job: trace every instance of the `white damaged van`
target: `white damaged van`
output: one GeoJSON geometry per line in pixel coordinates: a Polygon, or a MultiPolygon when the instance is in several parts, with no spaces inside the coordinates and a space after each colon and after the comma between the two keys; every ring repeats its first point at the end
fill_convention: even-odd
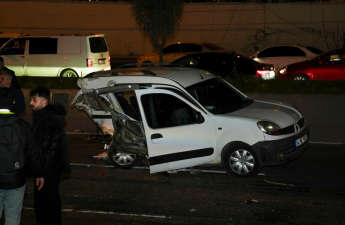
{"type": "Polygon", "coordinates": [[[104,34],[88,35],[81,35],[42,36],[24,36],[12,38],[3,45],[0,50],[0,54],[3,58],[6,66],[15,72],[16,76],[34,76],[57,77],[82,77],[92,72],[103,70],[110,70],[110,59],[108,47],[104,34]]]}
{"type": "Polygon", "coordinates": [[[248,177],[257,174],[263,166],[284,164],[300,156],[308,147],[309,129],[303,116],[298,109],[289,104],[278,102],[260,101],[249,98],[227,82],[203,70],[187,68],[156,67],[134,68],[118,69],[93,73],[78,81],[78,85],[81,89],[72,103],[79,109],[84,109],[99,126],[109,132],[113,131],[112,142],[108,150],[108,157],[113,165],[126,167],[134,166],[140,157],[148,158],[151,173],[173,170],[213,163],[222,163],[227,173],[240,177],[248,177]]]}

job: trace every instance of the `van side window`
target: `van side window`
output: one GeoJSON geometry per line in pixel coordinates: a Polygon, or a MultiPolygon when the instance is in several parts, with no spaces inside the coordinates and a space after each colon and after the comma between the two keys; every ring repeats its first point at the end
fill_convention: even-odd
{"type": "Polygon", "coordinates": [[[161,128],[192,124],[195,123],[195,114],[193,108],[192,108],[184,102],[174,96],[166,94],[149,94],[141,96],[141,100],[145,115],[148,125],[152,128],[161,128]]]}
{"type": "Polygon", "coordinates": [[[90,39],[89,37],[90,48],[92,53],[98,53],[107,52],[108,50],[108,48],[104,37],[91,37],[90,39]]]}
{"type": "Polygon", "coordinates": [[[25,52],[26,39],[23,39],[19,38],[17,39],[13,39],[5,45],[3,49],[2,50],[2,54],[5,55],[23,55],[25,52]]]}
{"type": "Polygon", "coordinates": [[[30,39],[29,50],[29,54],[57,54],[57,47],[58,39],[56,38],[32,38],[30,39]]]}

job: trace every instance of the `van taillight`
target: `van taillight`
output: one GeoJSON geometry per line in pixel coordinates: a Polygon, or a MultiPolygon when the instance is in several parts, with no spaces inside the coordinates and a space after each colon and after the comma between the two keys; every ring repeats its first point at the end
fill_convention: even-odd
{"type": "Polygon", "coordinates": [[[93,65],[93,60],[91,58],[87,58],[87,67],[92,67],[93,65]]]}

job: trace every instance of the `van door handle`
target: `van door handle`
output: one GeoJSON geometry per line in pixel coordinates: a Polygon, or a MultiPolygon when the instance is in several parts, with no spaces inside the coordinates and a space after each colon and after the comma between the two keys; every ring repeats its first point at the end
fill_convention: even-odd
{"type": "Polygon", "coordinates": [[[151,139],[157,139],[162,138],[164,137],[160,134],[156,133],[157,134],[152,134],[151,137],[151,139]]]}
{"type": "Polygon", "coordinates": [[[161,142],[163,140],[163,136],[161,134],[157,133],[156,134],[152,134],[151,137],[151,141],[153,144],[157,144],[161,142]]]}

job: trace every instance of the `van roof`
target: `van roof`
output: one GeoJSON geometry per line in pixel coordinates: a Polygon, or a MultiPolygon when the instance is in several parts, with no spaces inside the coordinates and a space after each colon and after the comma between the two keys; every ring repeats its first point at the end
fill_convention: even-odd
{"type": "Polygon", "coordinates": [[[100,71],[89,74],[83,78],[90,81],[95,80],[95,77],[99,83],[99,79],[110,80],[117,80],[116,76],[122,80],[127,80],[132,82],[130,83],[153,83],[157,82],[157,77],[163,78],[167,78],[175,81],[184,87],[187,87],[192,85],[209,79],[216,78],[216,76],[204,70],[191,68],[173,67],[140,67],[135,68],[123,68],[115,69],[104,71],[100,71]],[[129,78],[123,78],[127,76],[129,78]]]}

